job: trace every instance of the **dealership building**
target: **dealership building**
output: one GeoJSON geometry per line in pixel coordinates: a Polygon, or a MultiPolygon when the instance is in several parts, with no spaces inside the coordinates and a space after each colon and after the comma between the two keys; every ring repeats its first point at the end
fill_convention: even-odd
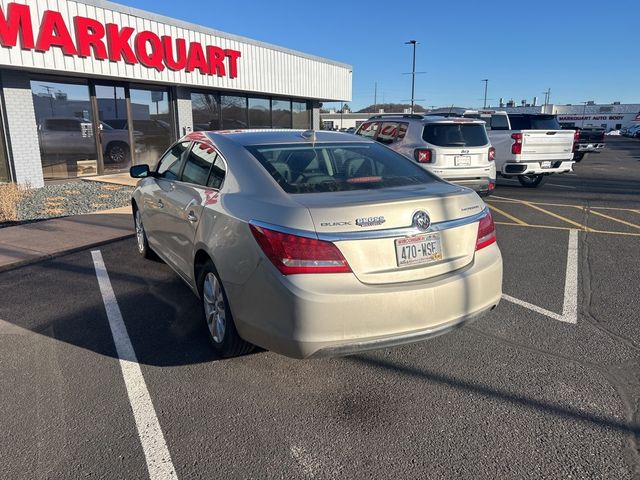
{"type": "Polygon", "coordinates": [[[221,130],[245,128],[318,128],[320,119],[319,108],[322,101],[351,101],[352,67],[348,65],[101,0],[35,0],[16,2],[0,0],[0,69],[1,109],[0,138],[0,181],[14,181],[40,187],[48,179],[62,179],[124,171],[132,164],[154,164],[161,153],[176,139],[193,130],[221,130]]]}

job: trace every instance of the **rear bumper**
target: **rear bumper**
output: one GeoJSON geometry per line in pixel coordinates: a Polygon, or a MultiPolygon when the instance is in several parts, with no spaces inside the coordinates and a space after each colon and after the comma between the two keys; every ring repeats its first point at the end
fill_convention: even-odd
{"type": "Polygon", "coordinates": [[[576,151],[583,152],[594,152],[599,151],[605,148],[605,144],[603,143],[582,143],[577,145],[576,150],[576,151]]]}
{"type": "Polygon", "coordinates": [[[492,190],[496,179],[496,173],[495,166],[492,162],[489,167],[473,168],[444,168],[435,166],[428,169],[430,172],[449,182],[470,188],[477,192],[486,192],[492,190]]]}
{"type": "Polygon", "coordinates": [[[520,162],[514,163],[508,162],[503,165],[501,173],[504,176],[513,176],[535,174],[567,173],[572,171],[572,166],[575,162],[573,161],[551,160],[551,168],[542,168],[542,162],[520,162]]]}
{"type": "Polygon", "coordinates": [[[483,315],[499,303],[502,291],[502,259],[498,246],[494,244],[477,252],[471,264],[455,272],[426,280],[394,284],[375,285],[363,284],[352,274],[298,275],[282,276],[268,263],[262,262],[245,286],[225,286],[239,334],[247,341],[281,354],[296,358],[340,355],[415,342],[445,333],[483,315]],[[250,291],[252,302],[245,301],[250,291]]]}
{"type": "Polygon", "coordinates": [[[477,192],[488,192],[493,190],[495,186],[495,178],[493,179],[487,177],[479,179],[475,178],[467,179],[445,179],[455,184],[470,188],[477,192]]]}

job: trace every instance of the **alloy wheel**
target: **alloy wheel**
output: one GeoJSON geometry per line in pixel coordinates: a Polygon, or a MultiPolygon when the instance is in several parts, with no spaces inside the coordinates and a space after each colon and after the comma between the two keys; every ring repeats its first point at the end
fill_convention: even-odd
{"type": "Polygon", "coordinates": [[[140,253],[144,253],[145,247],[145,237],[144,228],[142,222],[140,210],[136,210],[135,217],[135,226],[137,245],[138,249],[140,253]]]}
{"type": "Polygon", "coordinates": [[[226,302],[223,294],[221,285],[214,273],[208,272],[204,280],[203,289],[203,296],[202,294],[206,322],[211,336],[214,342],[219,343],[223,342],[226,330],[226,302]]]}

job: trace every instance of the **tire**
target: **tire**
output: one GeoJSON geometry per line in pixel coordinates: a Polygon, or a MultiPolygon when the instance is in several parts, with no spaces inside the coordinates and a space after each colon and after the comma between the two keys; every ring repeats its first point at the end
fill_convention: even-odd
{"type": "Polygon", "coordinates": [[[202,310],[202,316],[205,321],[209,340],[217,354],[223,358],[235,357],[249,353],[254,349],[253,345],[243,340],[239,335],[235,326],[225,291],[212,261],[207,261],[200,270],[198,280],[198,290],[200,294],[202,310]]]}
{"type": "Polygon", "coordinates": [[[575,162],[579,162],[583,159],[585,154],[582,152],[576,152],[573,159],[575,162]]]}
{"type": "Polygon", "coordinates": [[[108,163],[116,164],[120,164],[129,162],[130,156],[130,150],[128,144],[121,142],[113,142],[108,145],[106,150],[105,161],[108,161],[108,163]]]}
{"type": "Polygon", "coordinates": [[[153,252],[149,246],[148,241],[142,220],[141,214],[138,208],[134,208],[134,226],[136,234],[137,251],[143,258],[148,259],[154,258],[153,252]]]}
{"type": "Polygon", "coordinates": [[[530,188],[535,188],[542,184],[546,176],[542,174],[536,175],[518,175],[518,180],[523,187],[530,188]]]}

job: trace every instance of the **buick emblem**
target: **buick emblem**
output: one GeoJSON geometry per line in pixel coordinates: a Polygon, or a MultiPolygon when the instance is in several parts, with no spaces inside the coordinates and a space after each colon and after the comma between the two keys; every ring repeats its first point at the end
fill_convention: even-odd
{"type": "Polygon", "coordinates": [[[431,225],[431,221],[429,215],[424,211],[419,211],[414,214],[413,219],[413,226],[422,231],[427,231],[431,225]]]}

